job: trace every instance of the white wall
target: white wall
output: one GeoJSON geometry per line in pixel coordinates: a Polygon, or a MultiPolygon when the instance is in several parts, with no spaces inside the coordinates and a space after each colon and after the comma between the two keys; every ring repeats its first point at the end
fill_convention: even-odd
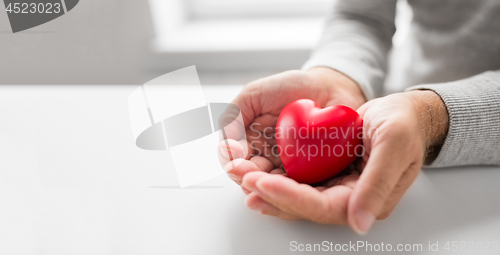
{"type": "Polygon", "coordinates": [[[2,9],[0,13],[0,84],[140,84],[151,78],[143,74],[144,54],[152,34],[152,28],[147,1],[137,0],[80,0],[79,4],[64,16],[50,22],[23,32],[12,34],[6,12],[2,9]]]}

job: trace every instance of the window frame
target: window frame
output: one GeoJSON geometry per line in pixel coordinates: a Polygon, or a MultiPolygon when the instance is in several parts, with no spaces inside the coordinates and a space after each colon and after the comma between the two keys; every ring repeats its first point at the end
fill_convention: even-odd
{"type": "Polygon", "coordinates": [[[216,19],[196,19],[190,13],[188,2],[181,0],[148,0],[154,25],[155,37],[150,44],[151,56],[150,68],[174,68],[196,64],[199,70],[216,71],[280,71],[300,67],[307,59],[312,48],[316,45],[320,38],[323,30],[324,16],[312,17],[291,17],[283,16],[276,18],[238,18],[216,19]],[[250,43],[244,37],[253,39],[250,43]],[[246,31],[241,31],[240,27],[244,27],[246,31]]]}

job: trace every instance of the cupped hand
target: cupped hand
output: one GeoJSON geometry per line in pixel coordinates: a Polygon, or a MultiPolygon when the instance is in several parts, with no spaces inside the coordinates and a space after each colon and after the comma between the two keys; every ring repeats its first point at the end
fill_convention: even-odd
{"type": "MultiPolygon", "coordinates": [[[[224,128],[224,140],[219,143],[219,161],[233,181],[240,185],[244,175],[249,172],[258,171],[275,174],[284,174],[279,155],[276,147],[275,132],[276,123],[280,112],[287,104],[297,99],[306,98],[315,101],[322,107],[340,104],[356,109],[365,102],[364,96],[356,83],[346,76],[330,68],[319,67],[306,71],[289,71],[257,80],[246,85],[232,103],[238,107],[241,112],[241,121],[235,121],[236,117],[230,113],[222,116],[229,119],[230,124],[224,128]]],[[[224,124],[224,118],[220,121],[224,124]]]]}
{"type": "Polygon", "coordinates": [[[364,131],[363,142],[365,150],[362,157],[355,164],[338,176],[316,187],[298,183],[286,177],[258,172],[249,173],[244,176],[242,186],[248,193],[246,202],[249,207],[262,213],[276,216],[286,219],[301,219],[330,224],[349,224],[353,230],[360,234],[366,234],[375,219],[383,219],[389,215],[416,177],[430,148],[437,148],[445,141],[448,125],[448,118],[445,106],[437,94],[431,91],[411,91],[373,100],[360,107],[358,111],[364,120],[364,131]]]}

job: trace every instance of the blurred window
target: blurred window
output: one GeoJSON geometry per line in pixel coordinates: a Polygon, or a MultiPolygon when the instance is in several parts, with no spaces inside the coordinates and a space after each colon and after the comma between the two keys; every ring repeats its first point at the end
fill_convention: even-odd
{"type": "Polygon", "coordinates": [[[333,0],[149,0],[155,34],[151,44],[152,56],[151,64],[152,68],[164,69],[169,68],[173,69],[195,64],[200,71],[246,71],[271,70],[280,71],[300,67],[307,59],[311,50],[318,42],[322,34],[325,16],[330,11],[333,0]]]}
{"type": "Polygon", "coordinates": [[[328,11],[332,1],[330,0],[245,0],[188,0],[188,5],[189,11],[193,18],[197,19],[216,18],[264,18],[273,17],[277,18],[282,17],[318,16],[325,15],[328,11]]]}

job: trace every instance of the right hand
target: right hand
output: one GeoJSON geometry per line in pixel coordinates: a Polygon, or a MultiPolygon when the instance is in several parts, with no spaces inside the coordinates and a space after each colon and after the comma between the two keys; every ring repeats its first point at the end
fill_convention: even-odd
{"type": "Polygon", "coordinates": [[[282,109],[289,103],[297,99],[306,98],[315,101],[321,108],[340,104],[356,109],[366,101],[357,83],[338,71],[324,67],[319,67],[304,71],[288,71],[254,81],[246,85],[232,103],[240,108],[244,124],[229,125],[224,128],[227,140],[220,142],[218,153],[220,162],[231,179],[240,185],[245,174],[254,171],[262,171],[274,174],[282,174],[286,175],[277,151],[272,149],[276,145],[275,134],[275,128],[278,117],[282,109]],[[230,150],[230,154],[226,151],[230,150]]]}

